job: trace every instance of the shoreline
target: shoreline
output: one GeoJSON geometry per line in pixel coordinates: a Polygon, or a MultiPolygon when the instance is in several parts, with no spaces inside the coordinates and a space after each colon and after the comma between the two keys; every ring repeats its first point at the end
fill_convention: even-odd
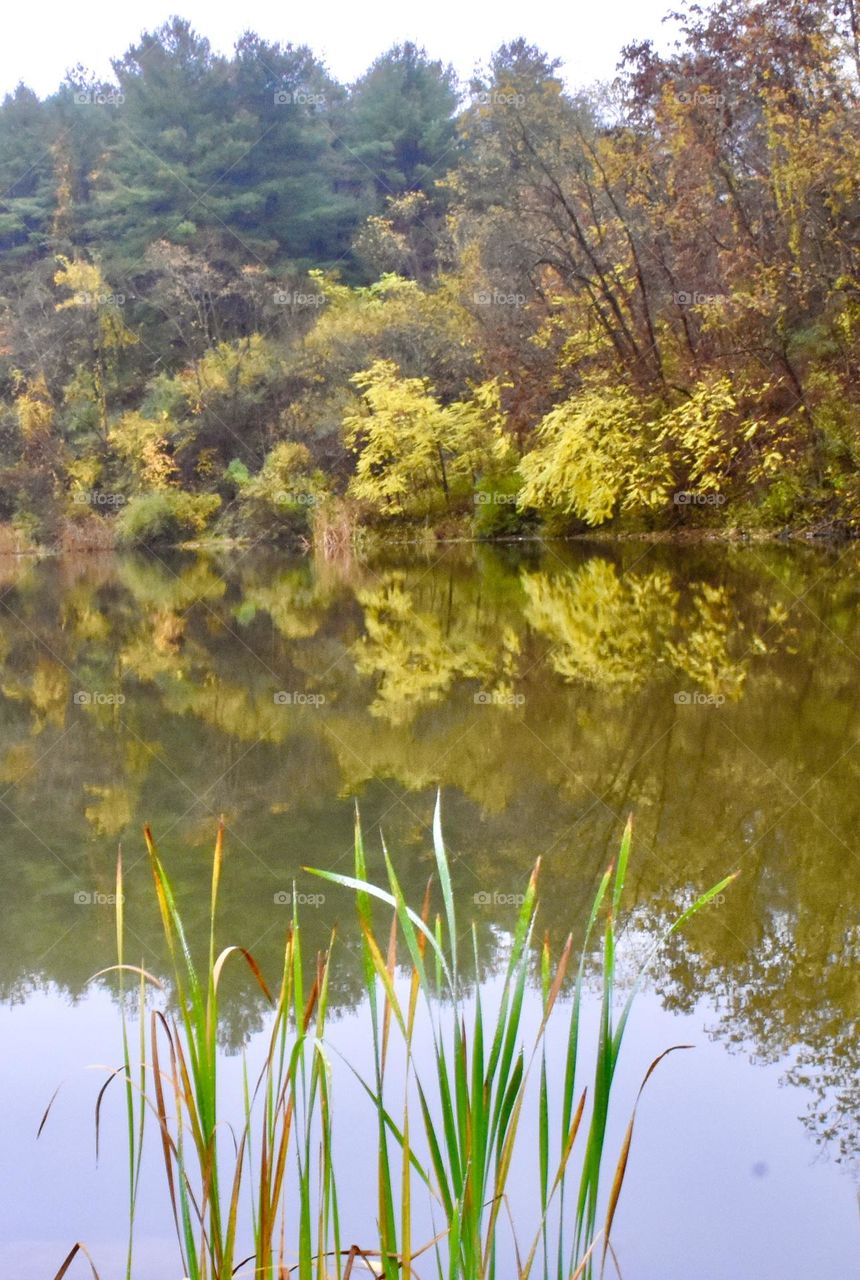
{"type": "MultiPolygon", "coordinates": [[[[430,529],[412,536],[381,534],[375,530],[362,529],[372,549],[395,547],[407,548],[462,545],[493,547],[594,543],[609,545],[633,542],[670,546],[795,544],[824,547],[844,546],[860,540],[860,530],[848,529],[831,530],[814,527],[774,531],[757,529],[591,530],[574,534],[545,536],[532,534],[483,538],[466,535],[454,536],[437,535],[430,529]]],[[[270,552],[310,554],[323,546],[302,538],[293,544],[256,542],[252,539],[237,537],[216,537],[171,543],[143,544],[134,548],[98,543],[69,546],[28,546],[15,549],[0,548],[0,560],[59,558],[87,555],[115,555],[133,552],[214,551],[243,551],[255,546],[270,552]]],[[[342,546],[361,549],[360,537],[342,546]]]]}

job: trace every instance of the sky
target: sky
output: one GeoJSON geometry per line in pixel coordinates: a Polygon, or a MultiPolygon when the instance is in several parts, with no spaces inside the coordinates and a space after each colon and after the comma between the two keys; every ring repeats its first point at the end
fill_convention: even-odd
{"type": "Polygon", "coordinates": [[[408,40],[424,46],[430,55],[452,63],[461,79],[465,81],[498,45],[521,35],[561,61],[569,87],[611,78],[622,46],[635,38],[650,38],[662,46],[668,38],[660,19],[673,6],[670,0],[428,0],[407,5],[396,0],[323,0],[288,5],[276,0],[134,0],[127,5],[121,0],[12,0],[4,12],[0,62],[0,95],[10,91],[22,80],[42,96],[55,90],[68,68],[81,63],[101,77],[110,78],[110,58],[122,54],[142,30],[155,28],[175,12],[188,19],[218,52],[229,53],[239,35],[250,28],[266,39],[309,45],[341,82],[353,82],[388,46],[408,40]]]}

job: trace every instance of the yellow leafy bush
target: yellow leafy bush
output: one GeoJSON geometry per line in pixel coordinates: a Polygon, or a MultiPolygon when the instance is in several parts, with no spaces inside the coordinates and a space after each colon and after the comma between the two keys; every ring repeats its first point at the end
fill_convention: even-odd
{"type": "Polygon", "coordinates": [[[524,482],[519,506],[574,515],[591,525],[599,525],[623,509],[656,507],[664,503],[671,478],[666,458],[648,443],[647,407],[625,386],[602,385],[582,390],[548,413],[537,427],[538,446],[519,463],[524,482]]]}

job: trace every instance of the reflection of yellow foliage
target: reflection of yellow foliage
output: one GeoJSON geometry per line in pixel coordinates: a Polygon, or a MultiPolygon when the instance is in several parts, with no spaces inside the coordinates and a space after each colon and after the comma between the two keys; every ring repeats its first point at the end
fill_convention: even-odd
{"type": "Polygon", "coordinates": [[[123,586],[130,591],[137,605],[145,611],[173,610],[183,612],[199,601],[207,604],[220,600],[226,591],[225,579],[211,562],[202,557],[183,567],[181,574],[166,570],[156,562],[142,557],[125,557],[119,565],[119,573],[123,586]]]}
{"type": "Polygon", "coordinates": [[[715,588],[702,583],[695,591],[693,604],[696,616],[694,620],[685,620],[682,642],[668,644],[667,655],[677,668],[689,676],[700,687],[708,693],[721,694],[734,700],[740,696],[745,678],[745,668],[730,657],[729,642],[742,629],[733,614],[732,604],[725,587],[715,588]]]}
{"type": "Polygon", "coordinates": [[[199,681],[184,680],[175,682],[165,689],[162,705],[173,714],[190,715],[201,722],[231,736],[239,742],[255,743],[261,741],[276,743],[284,742],[291,732],[295,731],[300,713],[274,703],[271,685],[255,694],[243,685],[231,685],[212,676],[199,681]]]}
{"type": "Polygon", "coordinates": [[[272,580],[251,586],[245,592],[240,609],[251,608],[264,611],[268,614],[279,633],[289,639],[304,639],[315,635],[322,624],[325,615],[326,593],[320,589],[319,583],[302,568],[278,572],[272,580]]]}
{"type": "Polygon", "coordinates": [[[181,644],[184,637],[186,619],[183,615],[179,615],[172,611],[165,611],[153,615],[153,644],[158,651],[164,654],[175,655],[181,644]]]}
{"type": "Polygon", "coordinates": [[[133,735],[124,739],[123,748],[123,772],[125,776],[136,780],[145,777],[153,762],[153,758],[159,754],[160,748],[158,743],[149,743],[138,735],[133,735]]]}
{"type": "MultiPolygon", "coordinates": [[[[326,717],[327,741],[336,758],[341,783],[340,794],[345,797],[356,795],[373,778],[391,779],[413,794],[440,785],[455,785],[458,792],[478,804],[483,813],[502,813],[522,792],[524,778],[543,780],[554,759],[535,735],[524,731],[512,741],[510,718],[503,707],[474,707],[471,694],[465,696],[461,712],[430,718],[417,735],[412,724],[390,715],[378,717],[369,732],[363,719],[336,715],[326,717]]],[[[554,793],[561,794],[569,784],[569,779],[553,780],[554,793]]]]}
{"type": "MultiPolygon", "coordinates": [[[[69,684],[69,673],[63,666],[48,659],[39,659],[34,672],[31,689],[31,700],[36,709],[44,718],[44,722],[50,722],[60,727],[65,723],[69,684]]],[[[38,724],[39,732],[44,724],[38,724]]]]}
{"type": "Polygon", "coordinates": [[[550,663],[564,679],[584,681],[606,687],[643,687],[663,667],[687,675],[700,689],[734,698],[739,696],[745,673],[744,666],[730,657],[729,642],[744,633],[726,589],[699,584],[692,597],[693,618],[684,607],[669,575],[662,571],[620,575],[608,561],[593,559],[569,577],[539,572],[527,575],[524,582],[529,601],[529,621],[555,641],[550,663]]]}
{"type": "Polygon", "coordinates": [[[222,594],[225,585],[222,579],[215,580],[202,565],[195,564],[189,582],[187,575],[159,574],[149,565],[124,562],[123,571],[131,574],[141,602],[136,616],[137,628],[120,648],[118,656],[122,671],[132,673],[139,681],[156,681],[165,676],[170,682],[182,682],[190,673],[196,656],[185,651],[186,618],[184,613],[198,599],[202,600],[222,594]],[[190,593],[192,584],[200,590],[199,598],[190,593]]]}
{"type": "Polygon", "coordinates": [[[541,572],[526,574],[523,580],[528,602],[527,617],[533,626],[550,637],[554,646],[548,661],[563,678],[611,687],[638,687],[652,677],[674,623],[678,596],[667,573],[619,576],[613,564],[601,559],[591,559],[578,571],[564,575],[541,572]]]}
{"type": "Polygon", "coordinates": [[[122,648],[120,658],[122,669],[133,674],[137,680],[144,682],[155,681],[162,675],[173,681],[180,681],[185,678],[186,670],[175,651],[158,645],[149,631],[137,637],[122,648]]]}
{"type": "Polygon", "coordinates": [[[93,604],[84,606],[73,611],[73,622],[75,634],[82,640],[109,641],[112,634],[110,619],[104,611],[93,604]]]}
{"type": "Polygon", "coordinates": [[[85,808],[85,816],[99,836],[115,837],[128,827],[133,817],[133,804],[125,787],[103,787],[95,785],[85,784],[84,790],[89,795],[96,797],[96,801],[85,808]]]}
{"type": "Polygon", "coordinates": [[[0,760],[0,782],[8,785],[16,783],[32,770],[39,759],[32,743],[28,741],[12,744],[5,752],[0,760]]]}
{"type": "MultiPolygon", "coordinates": [[[[458,678],[469,678],[490,681],[499,669],[499,659],[493,648],[477,637],[461,631],[443,631],[443,618],[417,612],[405,584],[405,574],[391,573],[379,589],[357,593],[364,610],[366,635],[356,646],[355,666],[361,674],[379,678],[377,696],[370,708],[372,714],[382,716],[394,723],[403,723],[412,719],[421,707],[440,702],[458,678]]],[[[516,637],[506,631],[506,643],[513,645],[516,637]]],[[[510,671],[510,658],[505,665],[510,671]]]]}

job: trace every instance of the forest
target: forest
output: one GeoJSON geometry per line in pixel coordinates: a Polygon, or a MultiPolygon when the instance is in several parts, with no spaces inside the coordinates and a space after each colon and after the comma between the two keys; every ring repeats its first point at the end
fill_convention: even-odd
{"type": "Polygon", "coordinates": [[[573,88],[552,55],[518,39],[499,48],[469,85],[411,43],[389,48],[354,85],[339,84],[310,49],[246,34],[227,58],[179,17],[140,37],[102,83],[80,65],[44,101],[22,83],[0,106],[0,544],[14,550],[234,540],[279,543],[348,539],[363,529],[398,538],[697,532],[853,536],[860,526],[860,205],[860,34],[855,0],[720,0],[675,14],[678,39],[667,54],[648,41],[625,46],[613,82],[573,88]]]}

